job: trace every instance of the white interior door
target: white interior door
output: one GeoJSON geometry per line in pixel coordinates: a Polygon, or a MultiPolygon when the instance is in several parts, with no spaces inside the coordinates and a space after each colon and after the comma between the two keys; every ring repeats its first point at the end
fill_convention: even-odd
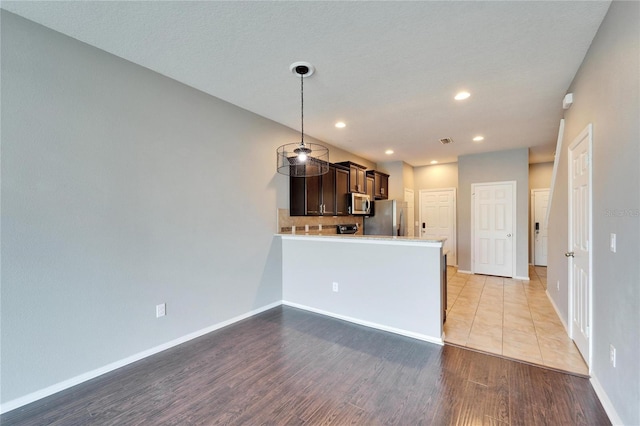
{"type": "Polygon", "coordinates": [[[546,219],[549,200],[549,189],[537,189],[532,191],[533,195],[533,208],[532,221],[534,252],[533,264],[539,266],[547,266],[547,244],[548,236],[546,219]]]}
{"type": "Polygon", "coordinates": [[[586,362],[590,366],[591,286],[591,261],[590,257],[591,231],[591,165],[590,156],[591,134],[591,124],[574,141],[569,148],[569,237],[569,250],[566,254],[569,261],[569,279],[570,293],[571,335],[586,362]]]}
{"type": "Polygon", "coordinates": [[[447,258],[447,264],[452,266],[457,265],[456,226],[456,192],[455,188],[446,188],[448,189],[426,190],[420,190],[419,220],[420,238],[424,239],[443,238],[447,238],[442,249],[448,251],[447,258]]]}
{"type": "Polygon", "coordinates": [[[404,200],[407,204],[407,230],[409,238],[415,236],[415,210],[414,189],[404,188],[404,200]]]}
{"type": "Polygon", "coordinates": [[[493,183],[472,184],[472,194],[473,216],[472,229],[473,235],[472,239],[473,247],[473,273],[510,277],[514,276],[515,246],[514,222],[516,182],[499,182],[493,183]]]}

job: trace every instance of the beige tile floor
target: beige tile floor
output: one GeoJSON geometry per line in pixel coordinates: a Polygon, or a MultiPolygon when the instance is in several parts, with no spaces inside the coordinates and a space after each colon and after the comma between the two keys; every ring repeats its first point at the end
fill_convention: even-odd
{"type": "Polygon", "coordinates": [[[588,369],[573,341],[568,336],[545,292],[546,280],[546,267],[530,267],[530,282],[490,276],[461,274],[454,268],[448,267],[448,311],[445,326],[445,342],[467,347],[557,369],[585,375],[588,374],[588,369]]]}

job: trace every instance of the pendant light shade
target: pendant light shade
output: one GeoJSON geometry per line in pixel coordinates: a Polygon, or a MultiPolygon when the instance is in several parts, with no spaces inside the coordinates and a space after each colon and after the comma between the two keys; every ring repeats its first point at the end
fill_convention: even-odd
{"type": "Polygon", "coordinates": [[[282,174],[294,177],[309,177],[322,175],[328,173],[329,169],[329,149],[319,144],[304,142],[304,78],[311,76],[315,70],[311,64],[304,62],[296,62],[289,67],[294,74],[300,78],[301,86],[301,135],[300,142],[286,144],[281,146],[277,150],[277,171],[282,174]]]}

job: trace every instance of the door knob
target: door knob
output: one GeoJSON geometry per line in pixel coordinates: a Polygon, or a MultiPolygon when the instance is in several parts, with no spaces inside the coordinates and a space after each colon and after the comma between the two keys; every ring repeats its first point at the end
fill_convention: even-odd
{"type": "Polygon", "coordinates": [[[506,237],[510,237],[513,235],[510,233],[506,235],[508,236],[506,237]]]}
{"type": "Polygon", "coordinates": [[[566,252],[565,255],[565,257],[574,257],[574,252],[566,252]]]}

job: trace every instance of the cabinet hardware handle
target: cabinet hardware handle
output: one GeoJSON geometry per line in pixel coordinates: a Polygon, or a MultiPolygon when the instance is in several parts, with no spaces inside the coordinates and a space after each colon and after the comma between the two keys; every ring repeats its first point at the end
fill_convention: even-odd
{"type": "Polygon", "coordinates": [[[566,252],[565,255],[565,257],[572,257],[573,259],[574,255],[574,252],[566,252]]]}

